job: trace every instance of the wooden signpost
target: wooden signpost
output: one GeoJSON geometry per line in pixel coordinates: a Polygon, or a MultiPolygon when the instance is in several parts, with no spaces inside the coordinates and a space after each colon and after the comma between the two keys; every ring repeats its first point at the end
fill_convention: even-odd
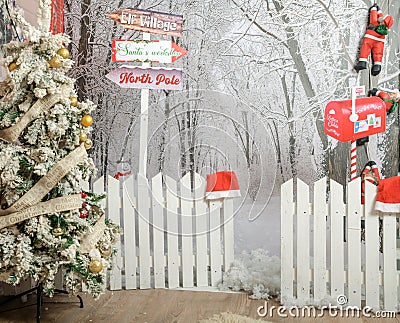
{"type": "Polygon", "coordinates": [[[160,63],[173,63],[187,53],[187,51],[171,41],[155,40],[150,41],[136,40],[112,40],[112,62],[144,62],[148,61],[160,63]]]}
{"type": "Polygon", "coordinates": [[[141,104],[139,156],[139,175],[146,180],[148,125],[149,89],[182,90],[182,72],[178,69],[151,68],[150,62],[171,63],[175,61],[187,53],[185,49],[181,48],[172,41],[163,41],[157,40],[151,41],[150,37],[150,33],[178,37],[182,37],[182,30],[183,16],[133,8],[128,8],[107,14],[108,17],[120,24],[125,28],[143,32],[143,41],[117,40],[113,40],[113,51],[112,58],[113,62],[129,62],[138,61],[143,62],[141,67],[135,66],[123,66],[112,71],[105,76],[120,86],[126,88],[141,88],[141,104]]]}

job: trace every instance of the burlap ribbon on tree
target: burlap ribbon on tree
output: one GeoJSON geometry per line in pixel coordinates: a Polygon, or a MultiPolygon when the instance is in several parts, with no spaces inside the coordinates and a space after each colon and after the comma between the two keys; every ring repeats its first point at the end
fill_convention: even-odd
{"type": "Polygon", "coordinates": [[[79,252],[84,253],[88,253],[94,247],[104,234],[104,230],[107,229],[107,225],[105,223],[105,215],[101,216],[93,227],[93,231],[89,233],[81,240],[80,245],[79,252]]]}
{"type": "Polygon", "coordinates": [[[66,175],[87,156],[86,150],[82,144],[55,164],[53,168],[44,176],[25,194],[9,208],[5,210],[0,210],[0,229],[43,214],[66,211],[80,208],[82,205],[82,200],[79,194],[57,198],[44,202],[40,202],[53,187],[66,175]]]}
{"type": "Polygon", "coordinates": [[[21,118],[16,124],[8,128],[0,130],[0,139],[10,143],[15,142],[26,127],[30,122],[39,117],[41,113],[48,110],[61,100],[64,97],[68,97],[71,89],[66,85],[61,86],[61,92],[53,95],[49,95],[42,99],[39,99],[21,118]]]}
{"type": "Polygon", "coordinates": [[[60,212],[78,209],[82,207],[82,199],[80,194],[75,194],[68,196],[55,198],[48,201],[39,203],[35,205],[25,208],[24,210],[0,217],[0,229],[11,226],[31,218],[41,215],[60,212]]]}

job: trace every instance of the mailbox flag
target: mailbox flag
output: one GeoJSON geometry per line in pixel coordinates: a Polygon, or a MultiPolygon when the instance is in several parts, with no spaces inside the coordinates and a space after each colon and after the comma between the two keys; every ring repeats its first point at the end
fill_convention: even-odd
{"type": "Polygon", "coordinates": [[[240,197],[241,195],[237,178],[235,173],[231,171],[222,171],[212,174],[207,174],[206,179],[207,183],[206,188],[206,199],[211,200],[229,197],[240,197]]]}

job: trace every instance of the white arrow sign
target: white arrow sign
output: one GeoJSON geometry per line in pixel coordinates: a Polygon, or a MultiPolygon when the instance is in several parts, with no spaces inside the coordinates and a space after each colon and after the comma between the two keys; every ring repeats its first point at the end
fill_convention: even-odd
{"type": "Polygon", "coordinates": [[[146,62],[171,63],[185,55],[187,51],[171,41],[155,40],[150,41],[138,40],[112,40],[112,62],[146,62]]]}

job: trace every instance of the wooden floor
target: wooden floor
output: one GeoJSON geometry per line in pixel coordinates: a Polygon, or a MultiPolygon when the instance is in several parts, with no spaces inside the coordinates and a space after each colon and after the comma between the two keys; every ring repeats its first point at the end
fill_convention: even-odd
{"type": "MultiPolygon", "coordinates": [[[[399,322],[399,319],[376,319],[356,318],[346,319],[338,317],[332,318],[326,312],[324,317],[315,319],[305,318],[280,318],[275,310],[274,317],[258,317],[257,308],[265,305],[265,300],[250,300],[247,294],[172,290],[159,290],[143,290],[108,292],[97,301],[86,295],[81,294],[84,301],[84,308],[79,308],[79,303],[67,304],[56,304],[44,303],[42,313],[42,322],[115,322],[122,323],[126,322],[145,323],[172,323],[176,322],[185,323],[190,323],[211,317],[222,312],[230,312],[266,321],[277,322],[309,322],[313,321],[328,322],[399,322]]],[[[36,322],[36,306],[30,306],[18,310],[4,311],[16,306],[26,306],[35,302],[35,295],[31,295],[26,303],[17,300],[7,305],[3,305],[0,309],[0,322],[36,322]]],[[[78,298],[59,295],[51,300],[62,302],[74,302],[78,298]]],[[[269,300],[268,306],[279,306],[276,302],[269,300]]],[[[44,302],[51,301],[45,297],[44,302]]]]}

